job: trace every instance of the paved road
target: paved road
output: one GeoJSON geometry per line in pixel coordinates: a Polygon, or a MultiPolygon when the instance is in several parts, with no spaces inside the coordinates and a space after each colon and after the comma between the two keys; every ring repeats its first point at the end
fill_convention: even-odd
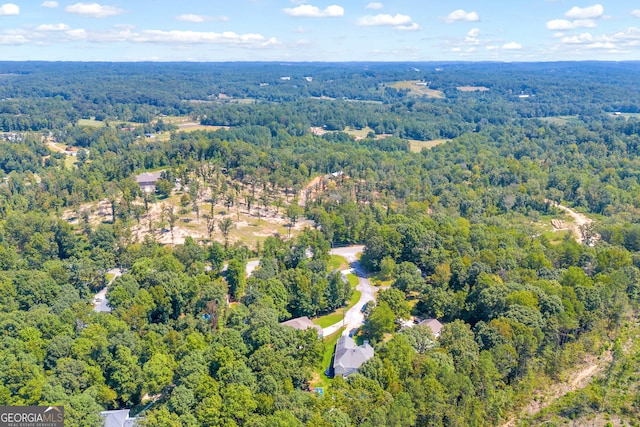
{"type": "Polygon", "coordinates": [[[259,260],[253,260],[255,261],[250,261],[246,263],[246,273],[247,277],[250,277],[255,269],[259,266],[260,262],[259,260]]]}
{"type": "Polygon", "coordinates": [[[342,256],[350,263],[351,269],[343,272],[344,274],[352,273],[356,274],[359,282],[355,289],[361,292],[361,296],[357,304],[347,311],[344,316],[344,320],[323,329],[323,335],[327,336],[336,332],[344,325],[346,328],[342,335],[347,335],[352,331],[359,328],[364,322],[364,316],[362,312],[362,308],[368,301],[375,301],[375,289],[371,284],[364,269],[362,267],[357,259],[357,255],[365,250],[363,245],[356,245],[347,247],[332,249],[330,254],[342,256]]]}
{"type": "Polygon", "coordinates": [[[106,293],[109,285],[114,281],[116,277],[122,275],[122,269],[115,268],[108,271],[107,274],[113,275],[113,277],[109,283],[96,294],[94,296],[92,300],[93,310],[96,312],[111,312],[111,307],[108,305],[108,301],[106,297],[106,293]]]}

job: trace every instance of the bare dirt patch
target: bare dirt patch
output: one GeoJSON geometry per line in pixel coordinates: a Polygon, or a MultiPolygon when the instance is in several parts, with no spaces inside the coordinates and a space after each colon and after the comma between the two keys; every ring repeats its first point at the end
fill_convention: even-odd
{"type": "MultiPolygon", "coordinates": [[[[593,223],[593,219],[589,218],[585,215],[570,208],[559,204],[553,201],[546,199],[545,201],[555,207],[562,210],[571,217],[572,221],[570,222],[554,219],[551,221],[555,231],[570,231],[574,236],[577,242],[582,244],[584,242],[583,227],[587,227],[593,223]]],[[[591,237],[591,243],[595,243],[599,238],[598,234],[591,237]]]]}
{"type": "MultiPolygon", "coordinates": [[[[208,189],[198,197],[199,216],[194,212],[191,205],[186,209],[180,206],[180,192],[166,199],[150,202],[145,212],[140,201],[133,202],[143,211],[138,218],[130,218],[131,241],[143,241],[146,236],[152,237],[160,243],[170,245],[182,244],[188,236],[198,241],[209,241],[209,234],[205,214],[210,214],[212,205],[208,202],[211,193],[208,189]],[[172,229],[167,211],[172,208],[176,217],[172,229]]],[[[305,228],[314,226],[312,221],[301,219],[292,225],[284,213],[284,209],[269,205],[268,207],[253,205],[249,211],[245,204],[235,205],[228,208],[220,202],[214,205],[215,230],[211,234],[211,239],[224,244],[224,237],[218,226],[225,218],[231,219],[234,225],[228,236],[228,243],[241,242],[253,248],[270,236],[295,236],[305,228]]],[[[94,227],[102,223],[111,223],[113,219],[110,201],[105,199],[94,203],[89,203],[65,212],[63,218],[73,224],[79,224],[86,214],[90,226],[94,227]]]]}
{"type": "Polygon", "coordinates": [[[524,416],[529,416],[534,415],[552,404],[558,399],[569,393],[586,387],[593,377],[603,371],[612,361],[611,353],[608,351],[600,357],[590,356],[585,358],[582,364],[575,370],[571,373],[566,381],[557,382],[548,387],[543,390],[537,390],[533,395],[530,401],[518,415],[515,415],[502,425],[502,427],[514,427],[518,419],[524,416]]]}

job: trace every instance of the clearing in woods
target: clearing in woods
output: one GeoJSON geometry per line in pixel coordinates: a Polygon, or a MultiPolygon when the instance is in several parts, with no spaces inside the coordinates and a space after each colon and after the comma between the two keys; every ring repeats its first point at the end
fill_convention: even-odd
{"type": "Polygon", "coordinates": [[[443,144],[451,140],[445,139],[438,139],[436,140],[423,141],[417,140],[408,140],[410,144],[410,151],[415,152],[421,152],[423,148],[426,149],[430,149],[438,145],[443,144]]]}
{"type": "MultiPolygon", "coordinates": [[[[130,227],[132,240],[140,242],[147,236],[151,236],[160,243],[171,245],[183,244],[186,238],[190,236],[196,240],[208,241],[209,236],[205,214],[210,214],[211,210],[210,198],[211,192],[206,188],[198,197],[199,217],[192,209],[192,204],[186,208],[180,207],[180,198],[183,193],[179,191],[174,192],[170,197],[149,203],[149,209],[140,214],[139,219],[129,219],[133,223],[130,227]],[[172,232],[168,218],[171,207],[176,217],[172,232]]],[[[218,226],[226,217],[232,220],[233,227],[228,236],[228,242],[232,245],[236,242],[241,242],[253,248],[270,236],[294,236],[307,227],[312,227],[314,222],[301,218],[292,226],[285,213],[286,203],[281,199],[277,207],[272,200],[266,207],[259,202],[253,202],[250,212],[244,202],[229,208],[223,205],[223,196],[214,206],[215,229],[212,233],[212,239],[224,244],[224,237],[218,226]]],[[[112,222],[111,205],[107,199],[98,202],[85,204],[77,208],[67,210],[62,217],[71,223],[78,224],[85,211],[88,216],[88,221],[91,226],[112,222]]],[[[142,208],[142,201],[133,202],[142,208]]]]}
{"type": "Polygon", "coordinates": [[[439,90],[430,89],[427,83],[417,80],[409,80],[407,81],[401,81],[389,84],[387,86],[397,89],[409,89],[411,94],[416,95],[422,95],[433,98],[446,98],[443,92],[439,90]]]}

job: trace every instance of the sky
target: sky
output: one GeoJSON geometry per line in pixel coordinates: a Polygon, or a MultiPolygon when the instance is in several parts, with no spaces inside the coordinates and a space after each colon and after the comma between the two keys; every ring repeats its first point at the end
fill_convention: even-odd
{"type": "Polygon", "coordinates": [[[107,0],[96,2],[22,0],[0,1],[0,60],[99,61],[451,61],[640,60],[640,0],[611,0],[585,3],[572,0],[389,0],[385,1],[335,0],[107,0]]]}

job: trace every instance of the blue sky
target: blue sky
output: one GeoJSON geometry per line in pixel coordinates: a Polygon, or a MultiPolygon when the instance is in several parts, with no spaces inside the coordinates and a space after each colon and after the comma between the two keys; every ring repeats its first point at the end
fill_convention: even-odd
{"type": "Polygon", "coordinates": [[[449,1],[401,0],[375,2],[355,0],[179,0],[107,0],[96,2],[18,0],[0,1],[0,60],[142,61],[429,61],[458,60],[473,61],[640,60],[640,1],[615,0],[583,3],[572,0],[454,0],[449,1]]]}

